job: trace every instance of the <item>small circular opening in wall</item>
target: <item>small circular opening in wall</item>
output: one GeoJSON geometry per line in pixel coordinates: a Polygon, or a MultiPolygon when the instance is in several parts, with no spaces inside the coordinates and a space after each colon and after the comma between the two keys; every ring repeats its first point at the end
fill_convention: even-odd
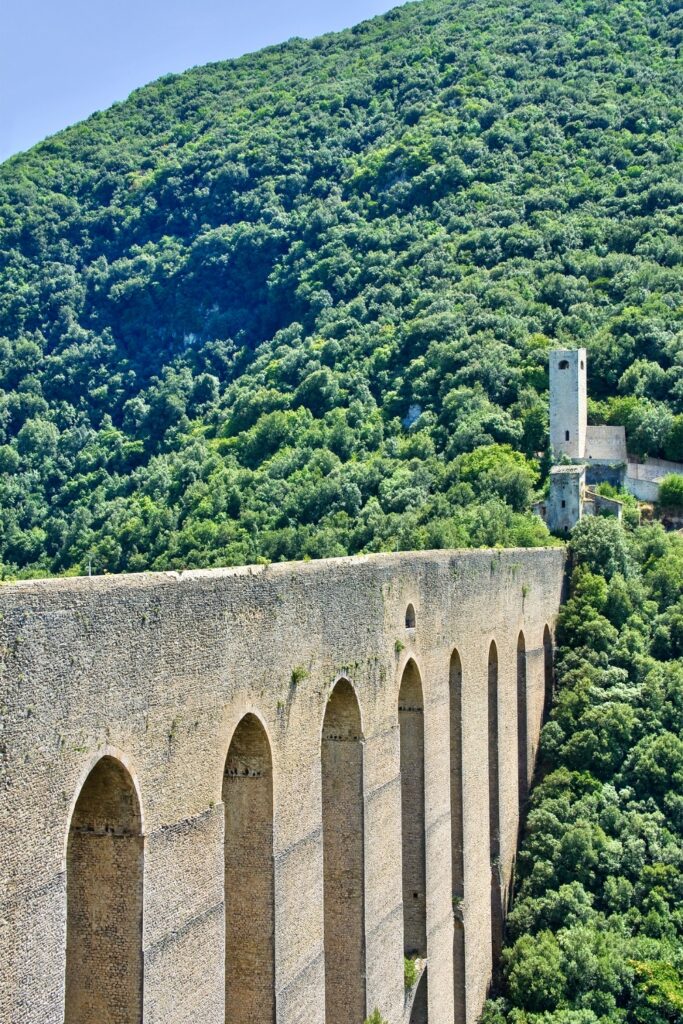
{"type": "Polygon", "coordinates": [[[414,629],[416,625],[416,618],[414,606],[413,607],[412,603],[407,606],[405,617],[405,625],[407,629],[414,629]]]}

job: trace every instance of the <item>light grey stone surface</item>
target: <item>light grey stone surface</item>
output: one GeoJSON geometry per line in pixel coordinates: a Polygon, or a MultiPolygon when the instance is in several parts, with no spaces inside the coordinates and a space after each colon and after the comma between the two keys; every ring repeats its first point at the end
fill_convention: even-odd
{"type": "Polygon", "coordinates": [[[487,736],[487,653],[494,638],[499,652],[501,862],[506,885],[510,881],[518,831],[516,651],[523,630],[527,652],[529,750],[535,754],[544,700],[543,629],[554,624],[564,585],[563,549],[410,553],[214,571],[23,582],[0,587],[2,820],[0,824],[0,1020],[9,1024],[63,1024],[66,922],[66,850],[72,811],[87,774],[104,754],[118,759],[131,775],[140,802],[144,840],[144,1021],[148,1024],[224,1024],[223,773],[230,739],[245,713],[256,714],[267,732],[272,752],[275,903],[275,979],[277,1024],[324,1024],[323,859],[321,803],[321,732],[327,701],[337,679],[349,679],[359,700],[363,734],[365,933],[367,1011],[377,1006],[392,1024],[404,1018],[398,691],[406,664],[414,659],[424,692],[428,990],[430,1024],[453,1024],[453,939],[450,841],[449,664],[455,647],[462,661],[463,837],[467,1021],[476,1020],[491,976],[487,736]],[[415,607],[416,628],[405,629],[407,604],[415,607]]]}

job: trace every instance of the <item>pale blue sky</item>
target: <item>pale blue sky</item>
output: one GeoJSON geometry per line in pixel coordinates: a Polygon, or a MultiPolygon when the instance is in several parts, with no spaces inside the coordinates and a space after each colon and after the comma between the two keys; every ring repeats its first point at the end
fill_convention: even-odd
{"type": "Polygon", "coordinates": [[[178,72],[193,66],[232,57],[296,36],[308,37],[349,26],[397,6],[402,0],[229,0],[23,0],[3,0],[0,33],[0,161],[51,134],[127,96],[134,89],[170,72],[178,72]]]}

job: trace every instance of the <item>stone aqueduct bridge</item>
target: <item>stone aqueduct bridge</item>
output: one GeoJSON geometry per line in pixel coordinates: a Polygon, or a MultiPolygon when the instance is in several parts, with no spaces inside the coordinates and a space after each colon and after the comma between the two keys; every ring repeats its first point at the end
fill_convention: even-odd
{"type": "Polygon", "coordinates": [[[358,1024],[376,1007],[390,1023],[473,1024],[490,982],[515,855],[520,807],[524,802],[552,677],[552,631],[563,588],[564,552],[549,549],[401,554],[229,570],[16,583],[0,588],[1,643],[0,1020],[6,1024],[358,1024]],[[404,996],[403,951],[420,955],[421,982],[404,996]]]}

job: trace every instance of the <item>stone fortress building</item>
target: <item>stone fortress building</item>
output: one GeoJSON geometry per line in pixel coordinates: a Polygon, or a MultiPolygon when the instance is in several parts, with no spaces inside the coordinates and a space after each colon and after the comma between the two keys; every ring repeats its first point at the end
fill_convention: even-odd
{"type": "Polygon", "coordinates": [[[485,998],[499,953],[518,837],[544,714],[552,694],[552,633],[563,590],[565,551],[558,549],[397,554],[229,570],[21,582],[0,587],[1,682],[0,1021],[11,1024],[360,1024],[376,1007],[390,1024],[474,1024],[485,998]],[[417,956],[419,982],[405,993],[403,953],[417,956]]]}
{"type": "Polygon", "coordinates": [[[625,489],[642,501],[658,501],[660,481],[669,473],[683,473],[683,466],[657,459],[638,461],[628,455],[625,427],[621,426],[588,425],[587,352],[585,348],[551,350],[549,360],[550,398],[550,442],[554,463],[551,469],[548,499],[536,508],[552,532],[562,535],[568,533],[583,516],[606,511],[621,517],[623,503],[599,494],[595,488],[603,482],[625,489]]]}
{"type": "Polygon", "coordinates": [[[622,509],[621,502],[601,496],[591,486],[605,481],[621,488],[628,460],[624,427],[588,426],[587,367],[587,352],[585,348],[575,349],[554,349],[549,358],[550,398],[550,445],[555,463],[551,469],[548,499],[538,509],[551,531],[560,535],[568,533],[585,514],[594,514],[603,509],[613,512],[620,517],[622,509]]]}

